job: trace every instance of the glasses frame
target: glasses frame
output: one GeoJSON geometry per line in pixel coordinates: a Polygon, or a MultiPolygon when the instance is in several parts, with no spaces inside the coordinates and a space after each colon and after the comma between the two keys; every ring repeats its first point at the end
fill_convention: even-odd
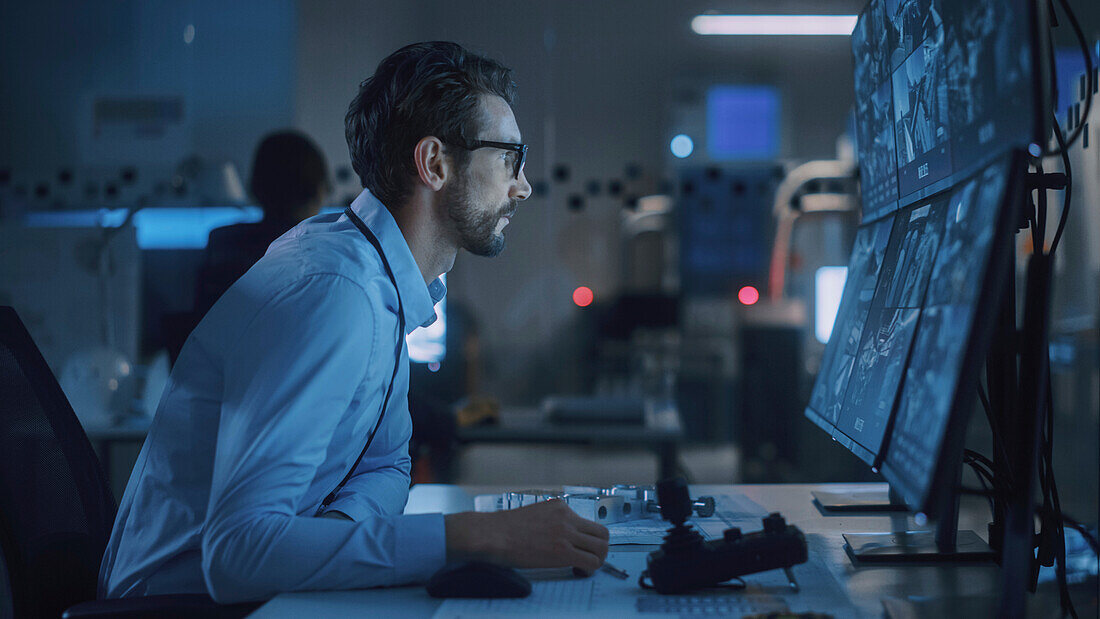
{"type": "Polygon", "coordinates": [[[483,148],[494,148],[511,151],[519,153],[513,170],[514,179],[518,180],[520,174],[524,167],[528,149],[528,145],[524,143],[515,143],[481,140],[476,140],[469,144],[460,144],[461,147],[471,151],[483,148]]]}

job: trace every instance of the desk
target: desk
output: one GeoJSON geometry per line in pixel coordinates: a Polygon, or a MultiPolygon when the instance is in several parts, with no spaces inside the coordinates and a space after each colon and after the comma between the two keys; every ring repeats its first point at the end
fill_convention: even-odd
{"type": "MultiPolygon", "coordinates": [[[[864,515],[824,516],[811,503],[811,490],[843,491],[854,488],[886,488],[880,484],[816,484],[797,485],[692,486],[692,496],[738,492],[767,509],[781,511],[789,522],[801,528],[810,540],[810,563],[793,568],[803,588],[803,593],[786,596],[791,609],[798,611],[815,610],[832,613],[838,617],[881,617],[883,613],[882,599],[888,597],[925,596],[938,597],[993,594],[999,585],[999,569],[994,565],[917,565],[902,567],[853,567],[843,549],[842,532],[882,532],[904,528],[919,529],[908,515],[864,515]],[[812,574],[815,561],[818,570],[828,572],[842,608],[807,608],[800,605],[799,595],[808,594],[815,583],[805,582],[812,574]]],[[[407,586],[388,589],[283,594],[264,605],[251,616],[261,618],[316,616],[332,617],[373,616],[431,617],[443,602],[429,598],[422,587],[407,586]]],[[[989,510],[981,499],[972,502],[966,497],[961,518],[962,527],[976,530],[983,536],[989,510]]],[[[958,616],[973,619],[981,615],[954,605],[945,612],[937,610],[936,619],[958,616]]],[[[641,560],[651,547],[629,547],[613,546],[612,552],[634,551],[641,560]]],[[[471,487],[466,489],[470,495],[511,490],[506,488],[471,487]]],[[[1042,601],[1057,610],[1057,599],[1042,601]]],[[[623,615],[634,613],[635,608],[623,608],[623,615]]],[[[637,573],[631,573],[631,585],[636,581],[637,573]]],[[[649,617],[671,617],[666,614],[649,617]]]]}
{"type": "Polygon", "coordinates": [[[668,427],[653,427],[621,423],[610,424],[588,423],[555,423],[548,420],[546,414],[539,409],[518,408],[502,410],[499,424],[457,429],[457,438],[461,444],[482,443],[582,444],[587,445],[645,446],[652,450],[658,459],[658,478],[675,477],[679,468],[679,445],[683,439],[683,431],[679,424],[668,427]]]}

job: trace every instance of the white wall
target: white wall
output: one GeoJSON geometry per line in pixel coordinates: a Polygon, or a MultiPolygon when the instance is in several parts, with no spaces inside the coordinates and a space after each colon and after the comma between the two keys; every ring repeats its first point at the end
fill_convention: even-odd
{"type": "MultiPolygon", "coordinates": [[[[61,0],[43,0],[35,2],[0,2],[0,137],[0,167],[11,168],[15,184],[54,183],[59,167],[74,167],[79,183],[86,168],[96,168],[95,162],[82,162],[78,138],[90,119],[90,95],[181,95],[191,127],[182,152],[170,153],[165,159],[179,161],[193,154],[208,162],[234,161],[243,176],[247,176],[254,147],[263,134],[293,123],[297,8],[293,0],[247,0],[228,2],[213,0],[112,0],[108,2],[76,2],[61,0]],[[187,43],[183,35],[190,24],[194,37],[187,43]]],[[[135,160],[127,163],[138,168],[139,179],[150,175],[147,161],[135,160]]]]}

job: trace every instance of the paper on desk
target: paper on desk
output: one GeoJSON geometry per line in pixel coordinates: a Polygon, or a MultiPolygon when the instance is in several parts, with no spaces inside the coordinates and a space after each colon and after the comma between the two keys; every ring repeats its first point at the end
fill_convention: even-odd
{"type": "Polygon", "coordinates": [[[715,517],[728,520],[759,519],[770,513],[763,507],[743,494],[738,492],[726,494],[715,495],[715,502],[716,506],[715,517]]]}
{"type": "Polygon", "coordinates": [[[651,616],[655,613],[679,615],[741,616],[747,614],[785,611],[798,612],[826,612],[838,617],[858,617],[863,615],[848,599],[844,589],[827,567],[827,545],[836,542],[821,535],[807,534],[809,561],[791,568],[800,586],[800,592],[792,591],[783,570],[776,570],[745,576],[745,589],[706,589],[683,595],[662,595],[640,587],[637,579],[645,568],[648,552],[623,550],[609,553],[607,561],[629,573],[629,579],[621,580],[601,571],[588,578],[574,578],[569,570],[529,570],[524,573],[533,581],[532,594],[528,598],[505,600],[445,600],[434,616],[438,619],[492,615],[563,616],[651,616]]]}
{"type": "Polygon", "coordinates": [[[588,578],[576,578],[562,571],[555,571],[544,579],[532,572],[526,573],[532,580],[532,595],[522,599],[445,599],[433,617],[437,619],[494,615],[553,617],[558,616],[631,616],[658,613],[687,614],[691,612],[739,616],[746,613],[783,611],[787,608],[781,598],[773,593],[764,591],[747,595],[730,591],[716,591],[706,595],[664,596],[640,588],[637,581],[648,552],[609,552],[608,561],[628,572],[631,578],[620,580],[600,571],[588,578]]]}
{"type": "MultiPolygon", "coordinates": [[[[609,544],[614,545],[660,545],[664,537],[671,525],[666,521],[656,517],[611,524],[607,526],[610,534],[609,544]]],[[[710,539],[711,535],[698,527],[696,528],[704,538],[710,539]]]]}

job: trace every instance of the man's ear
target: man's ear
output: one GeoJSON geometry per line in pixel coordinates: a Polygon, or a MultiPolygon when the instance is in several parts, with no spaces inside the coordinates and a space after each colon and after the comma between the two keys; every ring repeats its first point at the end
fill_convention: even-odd
{"type": "Polygon", "coordinates": [[[444,151],[443,143],[435,136],[426,136],[417,143],[414,149],[414,160],[421,183],[435,191],[439,191],[445,184],[451,171],[451,161],[444,151]]]}

